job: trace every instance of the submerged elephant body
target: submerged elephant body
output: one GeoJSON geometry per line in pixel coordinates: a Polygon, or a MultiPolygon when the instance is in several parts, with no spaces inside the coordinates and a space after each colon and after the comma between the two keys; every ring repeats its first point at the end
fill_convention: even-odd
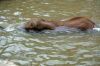
{"type": "Polygon", "coordinates": [[[81,31],[85,31],[89,29],[93,29],[95,25],[96,24],[87,18],[83,17],[75,17],[68,20],[64,21],[50,21],[40,18],[33,18],[29,21],[24,24],[24,29],[27,31],[32,30],[36,31],[49,30],[54,30],[56,27],[63,26],[67,27],[72,28],[80,29],[81,31]]]}

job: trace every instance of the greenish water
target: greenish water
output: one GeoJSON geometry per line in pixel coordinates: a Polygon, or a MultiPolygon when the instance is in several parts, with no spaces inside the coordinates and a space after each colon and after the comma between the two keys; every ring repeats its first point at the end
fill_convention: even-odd
{"type": "Polygon", "coordinates": [[[3,62],[7,61],[9,66],[11,66],[11,64],[8,63],[12,61],[12,66],[16,65],[17,66],[100,66],[100,32],[96,31],[92,32],[64,32],[60,33],[56,32],[46,33],[41,34],[37,33],[26,33],[16,28],[18,25],[27,21],[31,18],[34,17],[41,17],[50,20],[56,20],[67,19],[76,16],[84,16],[88,17],[92,20],[100,27],[100,0],[0,0],[0,26],[3,26],[5,29],[0,28],[0,64],[4,64],[3,62]]]}

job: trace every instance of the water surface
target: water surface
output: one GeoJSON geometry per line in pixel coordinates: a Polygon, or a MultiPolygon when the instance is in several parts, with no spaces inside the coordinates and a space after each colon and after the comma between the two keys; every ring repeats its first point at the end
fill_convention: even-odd
{"type": "Polygon", "coordinates": [[[2,28],[0,28],[0,64],[3,64],[10,63],[7,65],[12,66],[36,66],[100,66],[100,33],[99,31],[81,32],[58,32],[40,33],[27,33],[17,29],[16,27],[21,24],[29,20],[30,18],[35,17],[39,17],[44,18],[50,20],[58,20],[65,19],[65,20],[75,16],[85,16],[89,18],[94,21],[97,25],[99,28],[100,26],[100,0],[0,0],[0,26],[4,27],[4,29],[2,28]]]}

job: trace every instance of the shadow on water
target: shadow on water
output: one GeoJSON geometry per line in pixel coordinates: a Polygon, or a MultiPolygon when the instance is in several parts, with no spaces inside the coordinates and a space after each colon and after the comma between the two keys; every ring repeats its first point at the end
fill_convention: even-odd
{"type": "Polygon", "coordinates": [[[4,28],[0,26],[0,29],[4,29],[4,28]]]}

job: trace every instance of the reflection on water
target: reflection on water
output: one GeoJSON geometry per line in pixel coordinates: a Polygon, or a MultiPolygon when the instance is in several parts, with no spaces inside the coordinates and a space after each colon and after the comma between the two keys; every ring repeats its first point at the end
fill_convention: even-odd
{"type": "Polygon", "coordinates": [[[100,23],[100,14],[99,16],[100,10],[100,0],[52,0],[23,0],[4,0],[0,1],[0,65],[5,66],[100,66],[100,23]],[[40,17],[45,18],[49,20],[55,20],[66,19],[64,20],[75,16],[84,16],[88,17],[94,21],[97,25],[97,26],[94,30],[86,32],[72,31],[67,30],[69,29],[61,28],[57,28],[54,33],[54,31],[46,31],[46,33],[27,33],[23,31],[17,29],[17,26],[29,20],[30,18],[35,17],[40,17]]]}

